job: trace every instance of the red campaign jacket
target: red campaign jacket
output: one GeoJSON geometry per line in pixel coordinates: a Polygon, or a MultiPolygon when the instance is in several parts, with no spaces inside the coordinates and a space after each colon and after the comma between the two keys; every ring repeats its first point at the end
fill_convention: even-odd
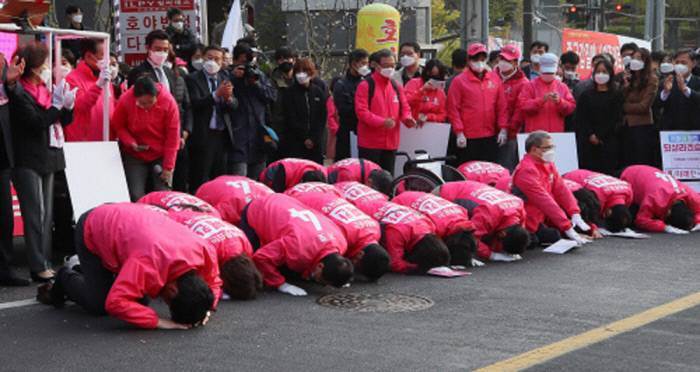
{"type": "Polygon", "coordinates": [[[526,154],[513,173],[512,185],[517,188],[525,196],[525,206],[527,214],[526,228],[533,233],[537,231],[540,223],[546,222],[563,232],[573,227],[568,217],[581,212],[572,193],[566,186],[553,163],[547,163],[530,155],[526,154]]]}
{"type": "Polygon", "coordinates": [[[583,188],[583,186],[579,183],[575,181],[563,177],[562,180],[567,189],[571,191],[572,193],[579,190],[583,188]]]}
{"type": "Polygon", "coordinates": [[[601,213],[611,208],[616,205],[620,205],[631,206],[633,199],[633,193],[631,185],[627,182],[604,174],[586,170],[576,170],[563,175],[564,179],[574,181],[580,184],[587,189],[595,193],[600,203],[601,209],[601,213]]]}
{"type": "Polygon", "coordinates": [[[438,196],[432,194],[421,192],[408,191],[404,192],[397,196],[392,200],[395,203],[412,208],[428,217],[436,227],[436,233],[439,237],[443,238],[462,231],[474,231],[474,225],[469,219],[467,211],[458,205],[438,196]]]}
{"type": "Polygon", "coordinates": [[[332,185],[324,183],[318,182],[309,182],[305,183],[301,183],[290,188],[283,193],[287,195],[295,198],[300,195],[310,193],[319,193],[328,194],[339,197],[343,197],[342,196],[341,192],[332,185]]]}
{"type": "Polygon", "coordinates": [[[404,273],[417,269],[417,265],[404,260],[405,253],[411,253],[416,243],[428,234],[436,234],[436,228],[429,218],[410,208],[395,203],[380,199],[360,198],[353,202],[359,209],[380,223],[383,229],[382,243],[390,257],[390,267],[393,272],[404,273]]]}
{"type": "Polygon", "coordinates": [[[519,68],[516,73],[504,81],[498,68],[493,71],[495,76],[503,85],[503,89],[507,104],[507,116],[509,139],[515,139],[519,131],[523,128],[524,122],[523,115],[518,103],[518,99],[523,87],[530,82],[522,71],[519,68]]]}
{"type": "Polygon", "coordinates": [[[463,133],[467,139],[477,139],[495,136],[500,128],[508,128],[507,103],[502,85],[498,78],[491,73],[485,73],[484,78],[480,80],[469,68],[454,78],[450,86],[447,103],[447,110],[450,123],[455,134],[463,133]]]}
{"type": "Polygon", "coordinates": [[[697,192],[688,186],[660,170],[649,166],[641,165],[634,165],[625,169],[621,176],[622,180],[627,182],[631,185],[634,195],[634,203],[640,206],[634,223],[641,229],[653,232],[663,232],[666,225],[664,221],[672,204],[682,199],[695,215],[695,224],[700,224],[700,197],[697,192]]]}
{"type": "MultiPolygon", "coordinates": [[[[65,135],[65,140],[70,142],[77,141],[103,141],[103,89],[96,85],[97,79],[91,68],[87,65],[85,61],[81,61],[74,70],[69,73],[65,79],[71,89],[78,88],[76,94],[75,105],[73,111],[73,123],[64,127],[65,135]]],[[[115,99],[113,84],[107,84],[107,88],[110,90],[108,107],[110,122],[115,109],[115,99]]],[[[113,139],[112,132],[109,139],[113,139]]]]}
{"type": "Polygon", "coordinates": [[[326,168],[315,162],[306,159],[288,158],[284,158],[276,161],[268,165],[266,169],[259,175],[259,181],[263,183],[269,187],[273,187],[273,182],[275,175],[275,173],[279,171],[280,166],[284,169],[285,175],[285,190],[300,183],[304,174],[309,171],[320,171],[326,174],[326,168]]]}
{"type": "Polygon", "coordinates": [[[220,176],[213,180],[205,183],[197,191],[196,196],[201,199],[206,201],[212,205],[219,211],[222,219],[232,224],[236,225],[240,224],[241,214],[245,206],[251,201],[274,193],[270,188],[263,184],[246,177],[240,176],[220,176]]]}
{"type": "Polygon", "coordinates": [[[285,266],[293,271],[301,273],[304,278],[308,279],[314,269],[323,258],[329,254],[336,253],[344,255],[347,249],[347,242],[339,228],[330,220],[322,214],[309,209],[296,199],[283,194],[273,194],[261,199],[253,200],[249,205],[247,211],[247,223],[255,232],[260,241],[261,247],[253,254],[253,259],[267,286],[276,288],[285,283],[285,278],[279,271],[279,267],[285,266]]]}
{"type": "Polygon", "coordinates": [[[330,193],[300,193],[295,196],[295,198],[311,209],[321,213],[327,217],[337,225],[343,233],[347,241],[348,247],[346,254],[347,257],[353,257],[359,253],[369,244],[377,244],[381,238],[381,231],[379,223],[368,216],[352,204],[341,197],[330,193]]]}
{"type": "Polygon", "coordinates": [[[340,182],[335,184],[336,189],[341,193],[342,197],[354,204],[356,201],[361,200],[365,201],[376,200],[388,201],[390,197],[373,189],[359,182],[350,181],[348,182],[340,182]]]}
{"type": "Polygon", "coordinates": [[[146,296],[153,298],[158,297],[166,284],[174,281],[183,274],[191,270],[196,270],[211,288],[215,299],[213,306],[215,309],[222,292],[216,252],[213,246],[190,232],[187,228],[171,220],[165,212],[152,211],[154,207],[135,203],[116,203],[99,206],[92,210],[86,219],[84,227],[84,239],[86,247],[99,258],[106,269],[117,275],[106,299],[105,311],[112,316],[143,328],[156,328],[159,317],[154,310],[137,302],[146,296]]]}
{"type": "Polygon", "coordinates": [[[498,164],[484,161],[469,161],[459,166],[458,170],[467,180],[480,182],[494,187],[501,178],[510,176],[510,172],[505,168],[498,164]]]}
{"type": "Polygon", "coordinates": [[[471,221],[475,227],[474,235],[478,243],[477,253],[481,259],[489,259],[492,252],[501,252],[500,246],[495,245],[489,245],[483,242],[482,238],[496,233],[516,224],[525,225],[526,215],[524,203],[522,199],[487,185],[473,181],[448,182],[440,187],[440,196],[445,199],[463,205],[470,210],[471,221]]]}
{"type": "Polygon", "coordinates": [[[181,224],[187,227],[198,236],[208,242],[215,248],[217,255],[217,260],[220,267],[230,260],[243,254],[249,257],[253,257],[253,250],[252,246],[244,232],[238,228],[214,216],[185,210],[180,211],[170,210],[169,217],[181,224]]]}
{"type": "Polygon", "coordinates": [[[340,127],[338,114],[337,109],[334,102],[333,96],[329,95],[326,103],[327,113],[327,124],[328,132],[331,137],[334,137],[337,133],[340,127]]]}
{"type": "Polygon", "coordinates": [[[171,94],[161,84],[157,83],[158,94],[156,104],[147,110],[137,107],[133,88],[124,93],[119,100],[111,122],[117,134],[122,150],[129,155],[137,159],[147,162],[151,162],[163,158],[162,168],[166,170],[174,170],[178,150],[180,145],[180,120],[178,106],[171,94]],[[136,152],[131,147],[135,144],[149,146],[148,150],[136,152]]]}
{"type": "Polygon", "coordinates": [[[435,122],[442,123],[446,122],[447,115],[446,106],[447,97],[443,89],[427,89],[421,92],[421,89],[425,83],[421,77],[411,79],[405,86],[404,90],[406,94],[408,103],[411,108],[413,117],[417,119],[421,113],[427,115],[427,122],[435,122]]]}
{"type": "Polygon", "coordinates": [[[220,213],[211,205],[205,201],[197,197],[185,193],[174,191],[156,191],[148,194],[139,199],[138,203],[153,205],[170,211],[180,212],[184,210],[192,210],[186,206],[193,206],[201,209],[203,213],[210,214],[216,217],[220,218],[220,213]]]}
{"type": "Polygon", "coordinates": [[[561,81],[555,80],[548,84],[543,81],[541,77],[537,77],[522,88],[518,101],[518,108],[522,111],[525,123],[525,132],[528,133],[539,130],[543,130],[549,132],[563,132],[565,128],[564,123],[565,118],[574,112],[576,105],[575,101],[568,87],[561,81]],[[559,104],[549,100],[545,102],[544,95],[551,92],[557,92],[560,98],[559,104]]]}
{"type": "Polygon", "coordinates": [[[358,120],[358,127],[357,131],[359,147],[371,149],[396,150],[399,146],[401,124],[412,117],[411,112],[403,87],[397,85],[399,96],[391,85],[390,80],[375,72],[371,76],[375,83],[375,89],[370,108],[369,103],[369,85],[366,80],[359,83],[355,96],[355,110],[358,120]],[[395,126],[388,129],[384,127],[384,121],[389,118],[394,118],[395,126]]]}
{"type": "Polygon", "coordinates": [[[372,171],[382,169],[379,165],[369,160],[353,158],[347,158],[334,163],[327,167],[328,179],[329,183],[336,183],[341,182],[354,181],[366,184],[369,176],[372,171]]]}

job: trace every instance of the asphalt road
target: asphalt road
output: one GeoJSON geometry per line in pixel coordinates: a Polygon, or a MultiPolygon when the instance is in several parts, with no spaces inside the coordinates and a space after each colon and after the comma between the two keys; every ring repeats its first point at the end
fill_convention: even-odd
{"type": "MultiPolygon", "coordinates": [[[[61,310],[39,305],[0,310],[0,369],[7,371],[49,370],[126,370],[170,371],[174,370],[281,371],[397,371],[459,371],[475,369],[607,324],[700,290],[699,258],[700,234],[689,236],[656,235],[644,242],[609,238],[563,256],[530,251],[520,263],[494,264],[473,270],[473,276],[451,279],[416,276],[389,275],[376,284],[356,283],[340,292],[419,295],[431,299],[435,304],[426,310],[400,313],[362,313],[324,307],[315,303],[318,297],[336,291],[308,284],[310,297],[294,298],[271,292],[252,302],[223,302],[207,327],[188,331],[142,331],[110,318],[89,316],[73,305],[61,310]]],[[[573,352],[531,368],[536,371],[621,370],[698,370],[700,365],[700,308],[693,308],[635,330],[573,352]]],[[[33,297],[35,289],[0,289],[0,303],[33,297]]],[[[167,314],[162,304],[155,303],[160,313],[167,314]]]]}

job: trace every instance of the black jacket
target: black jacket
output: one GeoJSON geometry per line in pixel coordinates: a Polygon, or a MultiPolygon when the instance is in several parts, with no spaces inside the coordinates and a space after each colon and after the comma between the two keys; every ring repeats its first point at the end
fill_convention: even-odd
{"type": "MultiPolygon", "coordinates": [[[[0,170],[9,167],[10,168],[14,166],[14,154],[12,144],[11,126],[9,112],[9,103],[0,106],[0,170]]],[[[6,72],[6,68],[2,72],[2,80],[4,83],[6,72]]]]}
{"type": "Polygon", "coordinates": [[[186,61],[189,61],[194,53],[197,45],[197,41],[195,36],[190,29],[185,28],[182,32],[178,32],[171,24],[165,30],[169,37],[170,42],[173,46],[176,56],[186,61]]]}
{"type": "Polygon", "coordinates": [[[303,143],[306,139],[310,139],[316,144],[320,146],[326,124],[327,114],[327,109],[326,105],[327,95],[317,84],[310,84],[308,88],[302,86],[295,82],[291,87],[283,91],[282,101],[285,120],[285,130],[288,141],[303,143]]]}
{"type": "Polygon", "coordinates": [[[691,89],[690,97],[686,97],[684,93],[680,91],[675,80],[670,94],[666,101],[662,101],[660,96],[663,89],[661,89],[657,98],[658,104],[662,111],[661,122],[661,130],[700,130],[700,77],[692,75],[687,85],[691,89]]]}
{"type": "Polygon", "coordinates": [[[10,103],[10,119],[12,123],[12,136],[15,153],[15,166],[29,168],[42,175],[53,173],[65,168],[64,154],[62,149],[53,148],[49,147],[49,127],[59,121],[64,127],[73,121],[72,110],[59,110],[54,107],[45,109],[37,105],[36,101],[17,82],[13,88],[6,87],[10,103]]]}
{"type": "Polygon", "coordinates": [[[193,127],[193,120],[191,106],[191,101],[187,86],[184,77],[181,75],[176,77],[176,85],[173,94],[174,99],[178,105],[180,115],[181,133],[186,131],[191,134],[193,127]]]}
{"type": "Polygon", "coordinates": [[[333,91],[334,102],[339,116],[340,127],[344,129],[356,132],[358,120],[355,111],[355,94],[358,86],[362,79],[363,78],[354,76],[347,72],[345,77],[337,81],[334,86],[333,91]]]}
{"type": "MultiPolygon", "coordinates": [[[[134,68],[129,72],[127,80],[127,85],[130,89],[138,78],[145,74],[149,75],[154,81],[158,82],[158,78],[152,65],[146,60],[138,66],[134,68]]],[[[171,94],[174,94],[174,90],[176,86],[176,81],[174,72],[169,68],[163,66],[163,70],[169,83],[171,94]]]]}
{"type": "MultiPolygon", "coordinates": [[[[209,128],[213,112],[216,108],[218,114],[222,115],[229,138],[231,147],[234,142],[231,114],[238,106],[238,100],[234,97],[233,103],[216,103],[212,95],[207,78],[206,73],[202,70],[193,73],[187,76],[186,82],[192,109],[193,123],[191,132],[191,136],[189,140],[190,146],[197,147],[206,147],[207,132],[209,128]]],[[[219,85],[225,80],[230,80],[228,73],[221,70],[217,75],[217,80],[219,85]]]]}
{"type": "Polygon", "coordinates": [[[244,162],[250,164],[263,162],[265,158],[262,125],[269,125],[271,120],[268,108],[277,98],[277,92],[270,81],[265,75],[261,74],[256,84],[250,84],[242,78],[233,78],[234,90],[234,95],[238,101],[238,108],[232,112],[234,146],[229,159],[233,162],[244,162]]]}

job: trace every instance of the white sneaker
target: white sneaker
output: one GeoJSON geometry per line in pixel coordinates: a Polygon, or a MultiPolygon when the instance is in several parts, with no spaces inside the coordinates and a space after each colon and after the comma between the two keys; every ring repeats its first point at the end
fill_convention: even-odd
{"type": "Polygon", "coordinates": [[[75,266],[80,264],[79,258],[77,254],[73,255],[64,257],[64,265],[67,269],[72,270],[75,266]]]}

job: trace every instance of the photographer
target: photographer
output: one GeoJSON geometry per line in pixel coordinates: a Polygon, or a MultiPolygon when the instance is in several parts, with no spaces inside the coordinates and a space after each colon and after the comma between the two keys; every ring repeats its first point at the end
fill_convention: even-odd
{"type": "Polygon", "coordinates": [[[232,75],[234,97],[239,101],[239,108],[232,112],[234,147],[228,155],[228,173],[237,175],[248,176],[254,178],[265,168],[265,158],[263,137],[264,133],[263,125],[267,125],[269,121],[267,106],[276,101],[277,93],[269,79],[265,75],[253,62],[253,51],[248,45],[240,44],[234,48],[233,54],[232,75]]]}

